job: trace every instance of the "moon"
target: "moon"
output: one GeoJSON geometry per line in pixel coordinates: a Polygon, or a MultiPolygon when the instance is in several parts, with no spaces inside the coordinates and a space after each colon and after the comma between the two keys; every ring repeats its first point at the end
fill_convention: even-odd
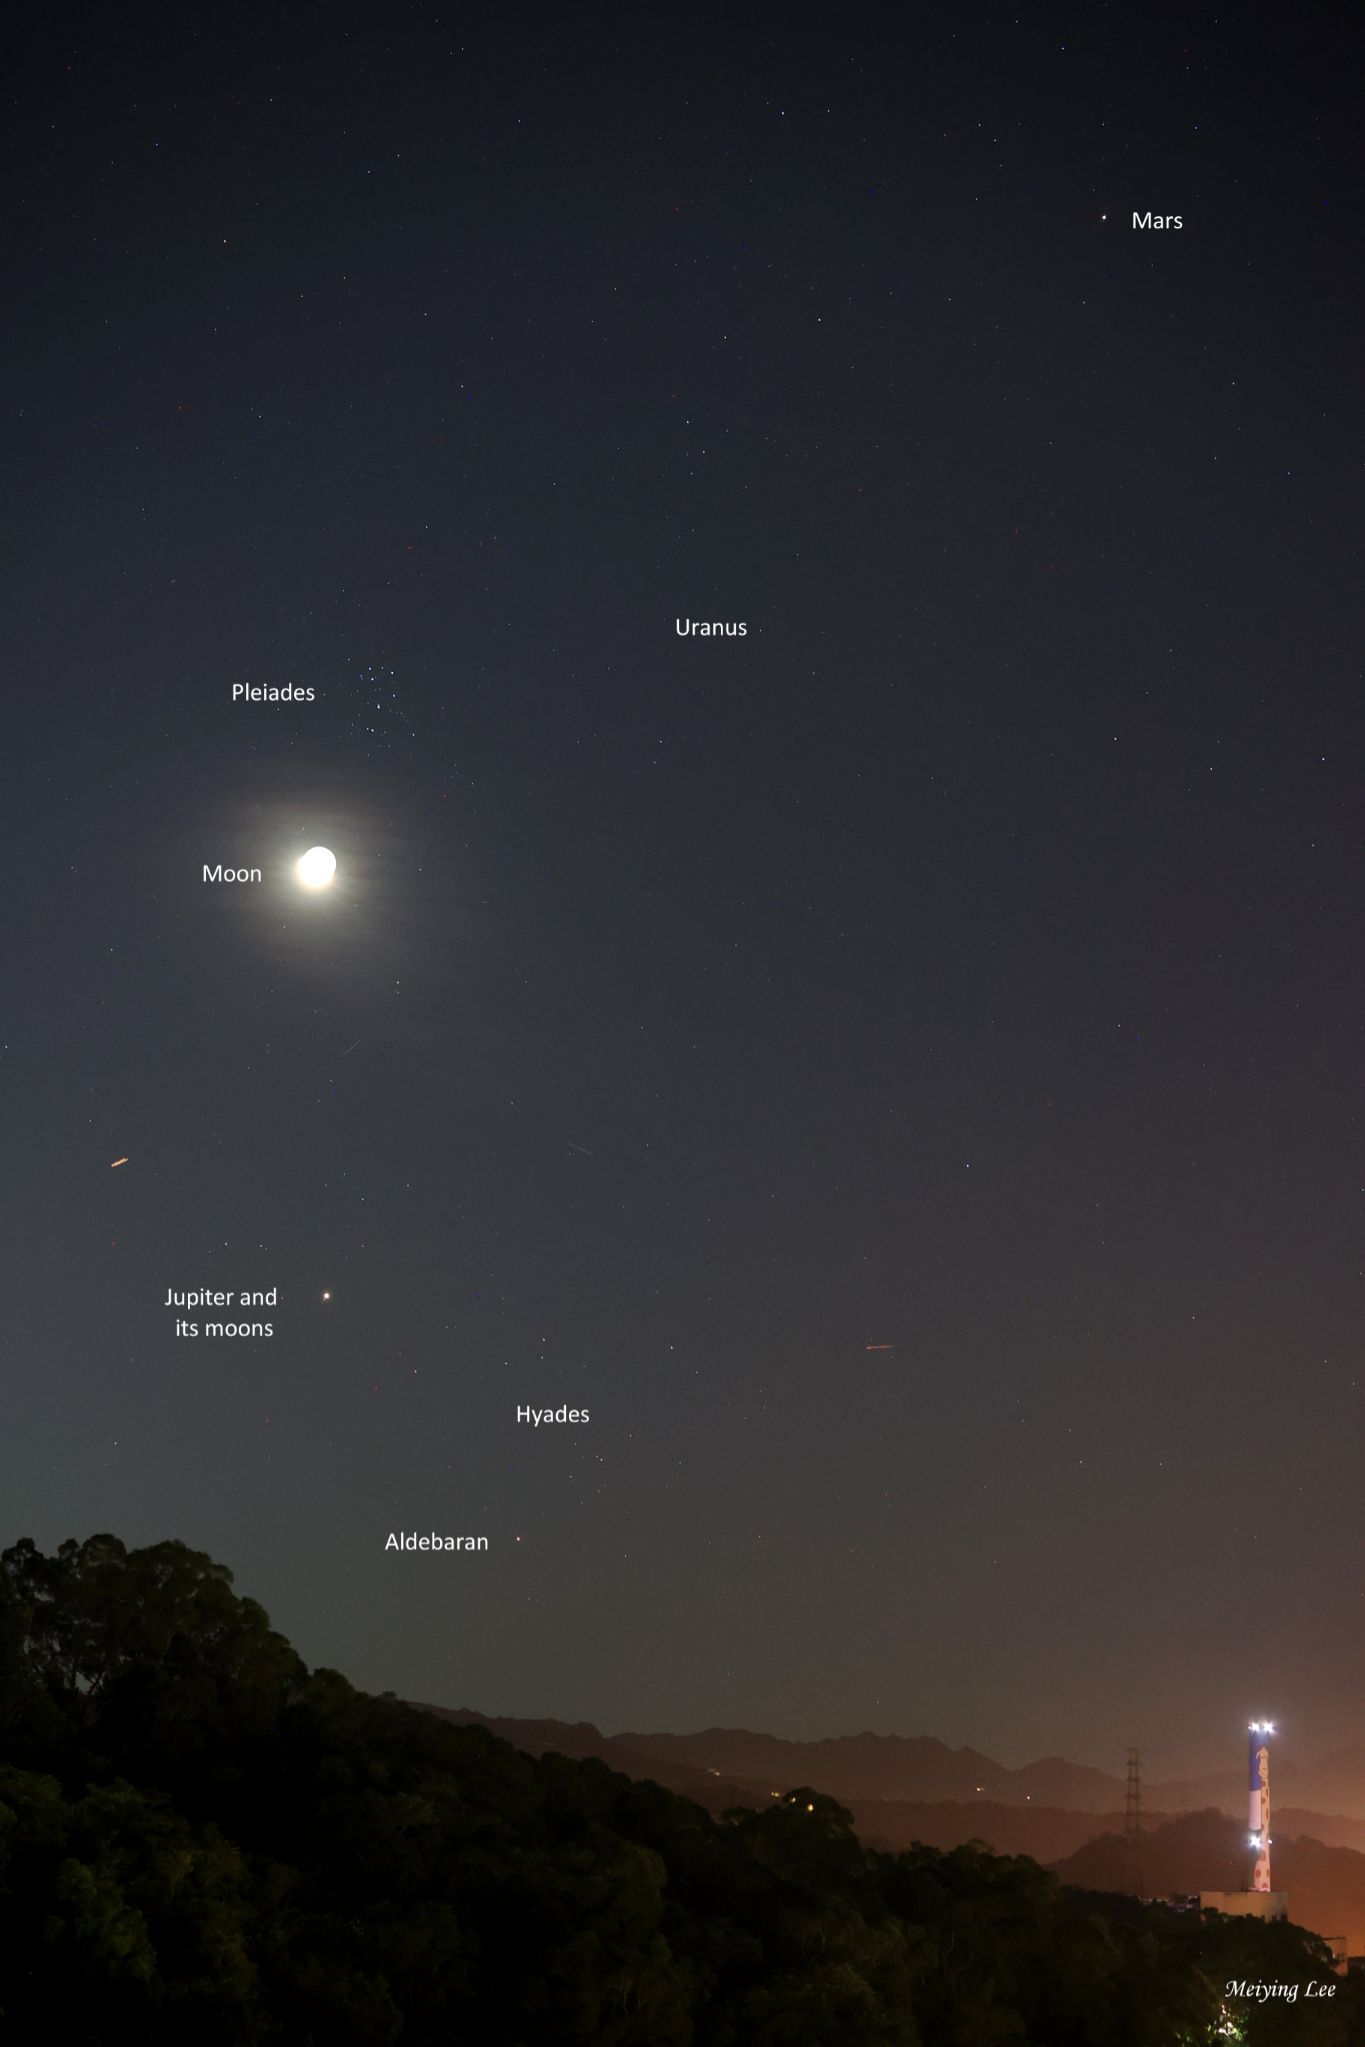
{"type": "Polygon", "coordinates": [[[296,874],[301,885],[313,891],[329,886],[333,881],[337,864],[334,854],[328,848],[316,846],[304,853],[296,864],[296,874]]]}

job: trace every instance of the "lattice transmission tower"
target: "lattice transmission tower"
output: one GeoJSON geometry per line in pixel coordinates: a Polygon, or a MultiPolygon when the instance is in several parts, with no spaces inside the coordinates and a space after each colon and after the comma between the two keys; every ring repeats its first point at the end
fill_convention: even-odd
{"type": "Polygon", "coordinates": [[[1125,1819],[1124,1832],[1128,1881],[1131,1892],[1140,1897],[1144,1894],[1143,1865],[1141,1752],[1137,1746],[1130,1746],[1127,1752],[1127,1768],[1125,1794],[1125,1819]]]}

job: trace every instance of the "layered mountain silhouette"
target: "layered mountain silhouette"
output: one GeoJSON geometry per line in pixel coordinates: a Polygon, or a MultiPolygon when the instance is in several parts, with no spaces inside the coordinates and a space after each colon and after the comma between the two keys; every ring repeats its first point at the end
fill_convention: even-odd
{"type": "MultiPolygon", "coordinates": [[[[651,1778],[717,1814],[733,1807],[759,1808],[795,1785],[812,1785],[848,1806],[867,1845],[899,1850],[918,1842],[946,1851],[975,1839],[1004,1854],[1023,1854],[1055,1867],[1066,1880],[1094,1890],[1132,1889],[1132,1859],[1123,1831],[1124,1782],[1115,1776],[1053,1756],[1013,1770],[970,1748],[954,1748],[932,1737],[860,1735],[810,1742],[790,1741],[741,1729],[710,1729],[696,1734],[632,1733],[605,1735],[591,1723],[495,1718],[467,1709],[424,1708],[457,1724],[482,1726],[528,1753],[599,1758],[632,1778],[651,1778]]],[[[1346,1934],[1351,1953],[1365,1952],[1365,1749],[1348,1749],[1304,1767],[1276,1759],[1275,1887],[1290,1890],[1293,1919],[1323,1934],[1346,1934]]],[[[1240,1888],[1247,1876],[1243,1774],[1231,1772],[1147,1784],[1140,1884],[1148,1897],[1240,1888]]]]}
{"type": "MultiPolygon", "coordinates": [[[[1006,1805],[1039,1803],[1101,1813],[1123,1807],[1123,1784],[1101,1771],[1056,1757],[1011,1770],[970,1747],[955,1749],[932,1737],[881,1736],[869,1733],[814,1742],[790,1741],[741,1729],[710,1729],[698,1734],[633,1733],[605,1736],[593,1724],[491,1718],[465,1709],[428,1708],[458,1723],[483,1725],[533,1754],[552,1748],[570,1756],[594,1755],[640,1775],[643,1763],[657,1779],[662,1766],[678,1777],[714,1775],[780,1790],[801,1782],[816,1783],[842,1801],[862,1798],[969,1801],[980,1798],[1006,1805]]],[[[1361,1813],[1365,1817],[1365,1774],[1361,1813]]]]}
{"type": "MultiPolygon", "coordinates": [[[[664,1765],[679,1776],[713,1774],[778,1789],[807,1781],[846,1801],[865,1798],[964,1803],[981,1799],[1004,1806],[1033,1804],[1098,1815],[1123,1811],[1123,1778],[1054,1756],[1012,1769],[971,1748],[953,1748],[936,1738],[862,1734],[811,1742],[790,1741],[741,1729],[712,1728],[696,1734],[636,1733],[605,1735],[591,1723],[494,1718],[466,1709],[427,1708],[459,1723],[481,1724],[532,1754],[551,1749],[572,1756],[598,1756],[625,1770],[647,1759],[656,1778],[664,1765]]],[[[1365,1747],[1343,1749],[1304,1767],[1277,1753],[1274,1768],[1276,1806],[1365,1822],[1365,1747]]],[[[1170,1814],[1216,1808],[1236,1817],[1245,1809],[1245,1772],[1234,1769],[1200,1777],[1151,1781],[1144,1786],[1144,1803],[1155,1812],[1170,1814]]]]}
{"type": "MultiPolygon", "coordinates": [[[[1273,1782],[1277,1805],[1339,1815],[1365,1821],[1365,1747],[1351,1747],[1334,1752],[1305,1766],[1277,1752],[1273,1763],[1273,1782]]],[[[1170,1812],[1203,1810],[1213,1806],[1237,1816],[1245,1804],[1246,1782],[1244,1771],[1235,1769],[1201,1777],[1155,1782],[1144,1789],[1152,1805],[1170,1812]]]]}
{"type": "MultiPolygon", "coordinates": [[[[1291,1833],[1286,1825],[1277,1823],[1272,1854],[1275,1889],[1288,1892],[1293,1920],[1324,1935],[1345,1934],[1349,1953],[1365,1952],[1365,1853],[1291,1833]]],[[[1213,1809],[1179,1816],[1155,1828],[1143,1841],[1141,1855],[1143,1890],[1150,1897],[1242,1888],[1247,1878],[1246,1833],[1238,1822],[1213,1809]]],[[[1105,1833],[1054,1864],[1058,1874],[1078,1886],[1112,1891],[1129,1889],[1131,1862],[1127,1843],[1120,1833],[1105,1833]]]]}

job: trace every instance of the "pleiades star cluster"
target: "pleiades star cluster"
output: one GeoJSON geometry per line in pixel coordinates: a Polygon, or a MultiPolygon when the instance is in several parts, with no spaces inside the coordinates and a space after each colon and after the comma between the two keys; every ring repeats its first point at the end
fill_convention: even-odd
{"type": "Polygon", "coordinates": [[[1360,1648],[1365,850],[1360,656],[1358,164],[1345,69],[1323,62],[1311,22],[1089,8],[912,14],[360,8],[333,17],[65,14],[22,31],[8,98],[4,834],[5,1391],[0,1470],[6,1536],[179,1538],[224,1560],[309,1660],[402,1697],[623,1728],[932,1733],[1012,1762],[1060,1752],[1114,1771],[1138,1739],[1156,1775],[1222,1764],[1229,1730],[1270,1699],[1306,1754],[1354,1739],[1360,1648]]]}

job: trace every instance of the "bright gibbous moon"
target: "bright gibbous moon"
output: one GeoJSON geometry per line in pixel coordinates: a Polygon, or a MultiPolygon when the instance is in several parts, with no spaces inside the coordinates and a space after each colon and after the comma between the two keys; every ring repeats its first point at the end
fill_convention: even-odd
{"type": "Polygon", "coordinates": [[[318,846],[309,850],[298,861],[296,870],[299,881],[305,888],[318,889],[329,886],[334,877],[337,863],[334,854],[325,847],[318,846]]]}

